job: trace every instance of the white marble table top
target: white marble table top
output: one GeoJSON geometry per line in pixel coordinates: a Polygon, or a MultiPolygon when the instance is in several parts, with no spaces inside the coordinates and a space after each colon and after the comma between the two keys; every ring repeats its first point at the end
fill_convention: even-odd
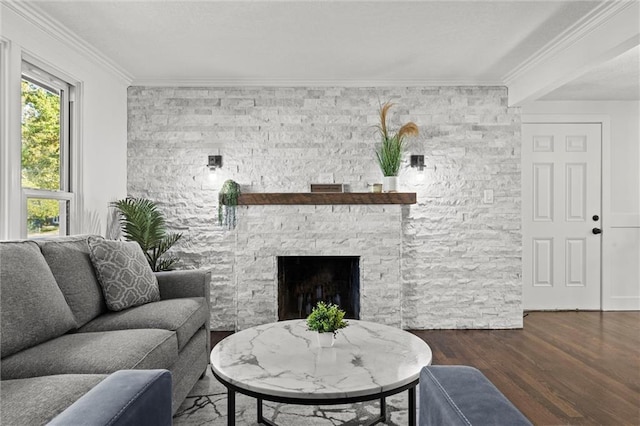
{"type": "Polygon", "coordinates": [[[399,388],[416,380],[422,367],[431,363],[433,353],[425,342],[411,333],[395,328],[366,321],[348,320],[349,326],[339,331],[334,346],[330,348],[319,348],[315,331],[308,331],[305,320],[292,320],[266,324],[241,331],[226,338],[215,346],[210,357],[213,372],[229,383],[239,388],[271,396],[302,399],[324,399],[349,398],[373,395],[399,388]]]}

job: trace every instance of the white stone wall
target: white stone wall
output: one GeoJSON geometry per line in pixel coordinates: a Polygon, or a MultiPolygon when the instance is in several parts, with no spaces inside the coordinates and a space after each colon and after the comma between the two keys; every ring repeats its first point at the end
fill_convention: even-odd
{"type": "Polygon", "coordinates": [[[408,328],[507,328],[522,327],[520,201],[520,111],[507,107],[507,90],[499,87],[346,88],[175,88],[133,87],[129,89],[128,194],[157,200],[169,220],[170,227],[186,235],[175,251],[183,259],[183,266],[209,268],[213,271],[211,326],[220,331],[274,320],[277,313],[275,262],[276,255],[311,255],[311,247],[333,249],[326,254],[362,255],[350,251],[357,245],[363,250],[362,317],[408,328]],[[388,100],[397,104],[391,110],[391,128],[412,120],[420,126],[420,136],[409,140],[408,154],[424,154],[427,166],[422,174],[406,166],[400,175],[400,190],[417,192],[418,204],[410,206],[253,206],[240,208],[238,230],[224,231],[217,224],[217,192],[225,178],[237,180],[245,192],[307,192],[310,184],[331,177],[335,182],[348,184],[351,191],[367,191],[367,184],[382,181],[374,156],[379,103],[388,100]],[[224,167],[212,174],[204,165],[209,154],[223,154],[224,167]],[[399,239],[371,238],[376,229],[384,234],[398,228],[399,239]],[[494,190],[494,204],[483,204],[483,190],[494,190]],[[383,286],[372,276],[391,273],[383,286]],[[366,235],[364,239],[350,231],[354,226],[366,235]],[[384,254],[367,253],[374,245],[384,254]]]}

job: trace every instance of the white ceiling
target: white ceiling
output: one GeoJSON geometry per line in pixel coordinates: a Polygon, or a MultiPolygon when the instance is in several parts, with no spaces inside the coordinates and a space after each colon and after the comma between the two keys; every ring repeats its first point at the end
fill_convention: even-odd
{"type": "MultiPolygon", "coordinates": [[[[87,43],[131,78],[133,84],[165,84],[364,85],[409,85],[456,84],[503,85],[507,76],[602,4],[602,1],[529,1],[525,0],[383,1],[279,1],[269,0],[247,1],[106,1],[49,1],[29,2],[87,43]]],[[[638,99],[638,49],[634,50],[546,95],[548,99],[610,99],[638,99]]]]}
{"type": "Polygon", "coordinates": [[[541,100],[640,100],[640,46],[636,46],[611,60],[598,65],[574,80],[542,97],[541,100]]]}

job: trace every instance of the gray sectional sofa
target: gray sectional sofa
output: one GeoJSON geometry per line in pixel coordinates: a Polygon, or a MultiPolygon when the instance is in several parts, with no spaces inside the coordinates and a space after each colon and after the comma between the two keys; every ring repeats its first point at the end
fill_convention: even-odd
{"type": "Polygon", "coordinates": [[[91,259],[87,235],[40,240],[0,242],[1,328],[0,397],[2,401],[0,424],[45,424],[115,371],[133,369],[162,369],[171,371],[172,385],[172,414],[176,411],[188,393],[207,368],[209,351],[209,272],[197,270],[177,271],[156,273],[160,299],[118,311],[110,311],[105,303],[103,292],[91,259]]]}

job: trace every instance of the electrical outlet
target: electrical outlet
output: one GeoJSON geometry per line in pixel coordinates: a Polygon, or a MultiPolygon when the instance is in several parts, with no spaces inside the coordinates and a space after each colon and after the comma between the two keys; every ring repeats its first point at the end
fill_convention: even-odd
{"type": "Polygon", "coordinates": [[[493,190],[489,190],[484,190],[484,195],[483,202],[486,204],[493,204],[494,202],[494,195],[493,190]]]}

